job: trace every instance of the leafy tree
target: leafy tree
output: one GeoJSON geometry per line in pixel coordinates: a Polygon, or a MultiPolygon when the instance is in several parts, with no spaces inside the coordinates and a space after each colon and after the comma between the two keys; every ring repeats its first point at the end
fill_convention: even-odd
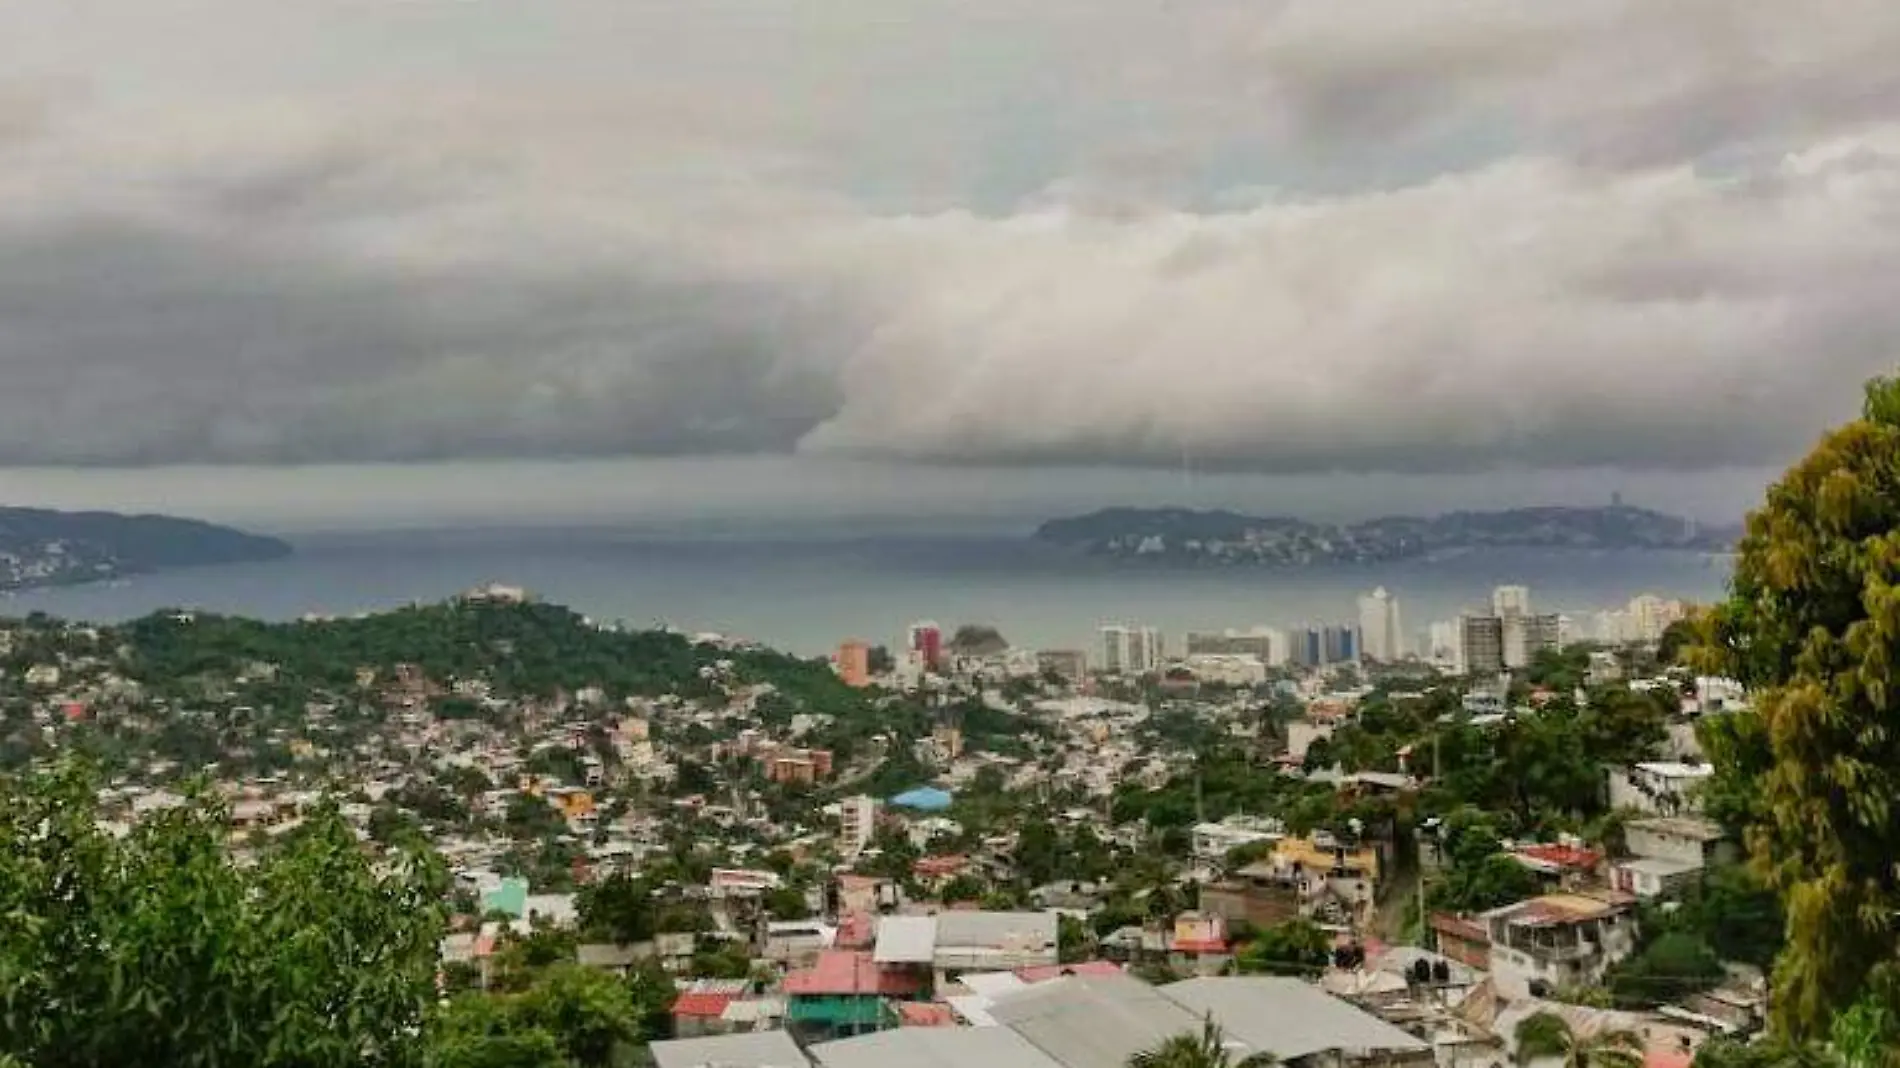
{"type": "Polygon", "coordinates": [[[1775,1039],[1754,1042],[1738,1039],[1716,1038],[1704,1044],[1696,1053],[1692,1068],[1844,1068],[1841,1060],[1830,1051],[1816,1044],[1794,1045],[1775,1039]]]}
{"type": "Polygon", "coordinates": [[[1060,836],[1052,824],[1044,818],[1030,818],[1021,825],[1015,852],[1015,869],[1020,880],[1035,887],[1053,880],[1063,865],[1060,836]]]}
{"type": "Polygon", "coordinates": [[[1268,973],[1305,975],[1314,973],[1325,966],[1328,960],[1330,944],[1325,932],[1309,920],[1293,919],[1261,929],[1252,941],[1240,950],[1236,962],[1239,972],[1253,974],[1268,973]]]}
{"type": "Polygon", "coordinates": [[[1900,884],[1892,869],[1900,850],[1900,736],[1892,687],[1900,619],[1900,380],[1881,378],[1868,383],[1862,417],[1831,433],[1769,489],[1764,506],[1749,516],[1727,599],[1706,616],[1699,665],[1742,680],[1754,692],[1773,762],[1759,781],[1761,813],[1748,838],[1752,860],[1786,902],[1788,941],[1775,969],[1774,1022],[1795,1040],[1817,1037],[1868,986],[1876,969],[1890,969],[1900,947],[1900,884]]]}
{"type": "Polygon", "coordinates": [[[1672,665],[1678,662],[1685,650],[1694,647],[1696,640],[1696,622],[1692,619],[1682,619],[1670,623],[1661,634],[1656,651],[1657,660],[1664,665],[1672,665]]]}
{"type": "Polygon", "coordinates": [[[1080,918],[1069,915],[1061,915],[1058,922],[1058,954],[1061,963],[1070,964],[1092,959],[1096,949],[1096,941],[1087,924],[1080,918]]]}
{"type": "Polygon", "coordinates": [[[1618,964],[1608,976],[1608,986],[1615,1003],[1623,1007],[1645,1007],[1682,998],[1717,986],[1725,976],[1720,960],[1706,942],[1689,932],[1670,932],[1650,942],[1640,953],[1618,964]]]}
{"type": "Polygon", "coordinates": [[[452,999],[430,1023],[430,1068],[594,1068],[615,1063],[621,1051],[631,1048],[646,1038],[639,1006],[630,987],[609,974],[569,963],[547,969],[523,992],[499,995],[469,994],[452,999]]]}
{"type": "Polygon", "coordinates": [[[325,806],[247,869],[233,864],[226,850],[227,822],[223,807],[205,799],[150,816],[122,840],[100,831],[91,782],[71,768],[0,782],[0,1052],[27,1064],[118,1065],[134,1049],[143,1063],[175,1065],[406,1066],[422,1062],[421,1026],[432,995],[446,879],[438,862],[424,853],[401,852],[381,875],[334,807],[325,806]]]}
{"type": "Polygon", "coordinates": [[[503,998],[477,994],[466,994],[453,999],[432,1019],[427,1068],[569,1068],[556,1036],[540,1028],[524,1027],[503,998]]]}
{"type": "Polygon", "coordinates": [[[1598,689],[1589,695],[1589,709],[1579,718],[1585,747],[1594,762],[1602,764],[1627,765],[1653,759],[1668,736],[1668,710],[1651,694],[1632,691],[1627,686],[1617,685],[1598,689]]]}
{"type": "Polygon", "coordinates": [[[1535,874],[1512,856],[1501,852],[1492,854],[1474,865],[1453,867],[1446,874],[1443,881],[1434,887],[1432,894],[1435,906],[1460,912],[1478,912],[1500,907],[1535,896],[1542,890],[1542,885],[1535,874]]]}
{"type": "Polygon", "coordinates": [[[1537,1012],[1521,1020],[1515,1028],[1516,1061],[1520,1066],[1544,1059],[1557,1059],[1562,1068],[1640,1068],[1644,1059],[1644,1045],[1640,1036],[1628,1031],[1607,1031],[1586,1036],[1577,1034],[1563,1017],[1549,1012],[1537,1012]]]}
{"type": "Polygon", "coordinates": [[[1135,1053],[1127,1060],[1128,1068],[1262,1068],[1279,1063],[1279,1059],[1270,1053],[1260,1052],[1236,1059],[1222,1030],[1213,1020],[1211,1014],[1204,1018],[1200,1034],[1185,1033],[1172,1036],[1153,1048],[1135,1053]]]}
{"type": "Polygon", "coordinates": [[[638,1042],[643,1036],[639,1009],[629,988],[611,974],[573,964],[560,964],[549,969],[532,987],[515,1001],[515,1009],[526,1026],[554,1035],[568,1061],[579,1066],[608,1065],[618,1048],[638,1042]]]}
{"type": "Polygon", "coordinates": [[[775,920],[787,921],[808,919],[812,913],[810,904],[804,891],[796,886],[788,885],[773,889],[764,896],[763,905],[766,912],[775,920]]]}
{"type": "Polygon", "coordinates": [[[982,882],[971,874],[961,873],[949,880],[943,887],[939,895],[940,899],[946,903],[978,901],[985,895],[986,890],[982,882]]]}
{"type": "Polygon", "coordinates": [[[576,906],[581,928],[587,937],[603,939],[622,945],[645,941],[653,937],[655,921],[655,906],[652,888],[643,880],[622,872],[614,872],[582,888],[576,895],[576,906]]]}
{"type": "Polygon", "coordinates": [[[1680,921],[1700,933],[1721,960],[1741,962],[1767,969],[1782,947],[1785,921],[1778,899],[1746,867],[1730,864],[1708,869],[1684,899],[1677,914],[1680,921]]]}

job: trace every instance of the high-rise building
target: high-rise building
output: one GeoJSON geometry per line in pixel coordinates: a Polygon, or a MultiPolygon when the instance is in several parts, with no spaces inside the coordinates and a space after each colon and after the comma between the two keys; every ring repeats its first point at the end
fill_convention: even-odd
{"type": "Polygon", "coordinates": [[[1289,635],[1289,658],[1292,663],[1304,667],[1317,667],[1325,663],[1325,640],[1323,630],[1309,626],[1303,625],[1293,629],[1289,635]]]}
{"type": "Polygon", "coordinates": [[[1359,628],[1363,645],[1362,654],[1365,658],[1380,662],[1395,662],[1404,656],[1403,633],[1400,622],[1398,601],[1382,586],[1359,599],[1359,628]]]}
{"type": "Polygon", "coordinates": [[[854,857],[863,852],[875,837],[877,816],[880,805],[876,798],[866,795],[854,795],[840,801],[841,824],[840,846],[847,857],[854,857]]]}
{"type": "Polygon", "coordinates": [[[837,670],[840,678],[846,685],[856,688],[867,687],[870,682],[870,650],[868,645],[861,641],[852,640],[841,643],[836,656],[837,670]]]}
{"type": "Polygon", "coordinates": [[[1099,629],[1103,644],[1104,671],[1109,674],[1139,675],[1159,671],[1165,663],[1165,648],[1163,636],[1157,628],[1120,625],[1108,625],[1099,629]]]}
{"type": "Polygon", "coordinates": [[[1493,615],[1500,617],[1508,617],[1514,615],[1528,615],[1532,609],[1529,587],[1518,585],[1497,586],[1493,592],[1492,599],[1493,615]]]}
{"type": "Polygon", "coordinates": [[[1680,600],[1669,600],[1650,594],[1642,594],[1632,599],[1628,605],[1630,640],[1644,642],[1657,642],[1669,625],[1685,617],[1686,609],[1680,600]]]}
{"type": "Polygon", "coordinates": [[[1286,636],[1284,631],[1266,627],[1255,627],[1245,632],[1229,629],[1222,632],[1191,632],[1186,635],[1184,656],[1251,656],[1270,666],[1284,663],[1286,658],[1286,636]]]}
{"type": "Polygon", "coordinates": [[[1554,614],[1511,614],[1500,618],[1503,666],[1514,669],[1527,667],[1539,651],[1561,648],[1561,618],[1554,614]]]}
{"type": "Polygon", "coordinates": [[[1361,657],[1360,636],[1359,628],[1352,624],[1336,624],[1325,627],[1323,633],[1324,662],[1329,664],[1357,662],[1361,657]]]}
{"type": "Polygon", "coordinates": [[[1099,631],[1102,640],[1103,672],[1112,675],[1120,675],[1129,672],[1129,628],[1117,625],[1102,626],[1099,631]]]}
{"type": "Polygon", "coordinates": [[[926,670],[940,673],[943,666],[943,639],[941,627],[935,621],[920,621],[909,626],[907,638],[907,648],[919,655],[926,670]]]}
{"type": "Polygon", "coordinates": [[[1165,644],[1161,631],[1152,627],[1141,627],[1130,632],[1130,663],[1134,673],[1151,673],[1160,671],[1165,665],[1165,644]]]}
{"type": "Polygon", "coordinates": [[[1431,623],[1425,634],[1424,657],[1435,664],[1455,668],[1459,665],[1461,642],[1461,629],[1459,620],[1445,620],[1431,623]]]}
{"type": "Polygon", "coordinates": [[[1493,675],[1504,668],[1504,630],[1502,617],[1496,616],[1464,615],[1460,620],[1460,632],[1458,669],[1462,674],[1493,675]]]}

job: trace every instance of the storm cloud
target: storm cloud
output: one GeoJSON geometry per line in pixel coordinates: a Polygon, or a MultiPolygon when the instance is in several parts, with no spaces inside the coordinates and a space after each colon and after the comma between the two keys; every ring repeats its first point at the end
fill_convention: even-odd
{"type": "Polygon", "coordinates": [[[840,2],[816,14],[761,0],[687,6],[583,0],[531,12],[500,4],[258,6],[233,0],[154,0],[149,6],[33,0],[1,15],[0,194],[0,465],[261,464],[507,458],[780,454],[941,464],[1126,464],[1290,473],[1562,468],[1701,469],[1780,462],[1853,407],[1857,383],[1900,357],[1900,70],[1900,9],[1852,0],[1813,10],[1695,0],[1681,4],[1325,3],[840,2]]]}

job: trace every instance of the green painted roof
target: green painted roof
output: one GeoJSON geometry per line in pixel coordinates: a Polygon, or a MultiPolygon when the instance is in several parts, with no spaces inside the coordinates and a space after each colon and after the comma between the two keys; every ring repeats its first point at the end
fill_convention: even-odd
{"type": "Polygon", "coordinates": [[[526,901],[530,885],[525,879],[513,878],[504,878],[498,887],[485,893],[482,898],[482,912],[500,911],[518,919],[526,916],[526,901]]]}

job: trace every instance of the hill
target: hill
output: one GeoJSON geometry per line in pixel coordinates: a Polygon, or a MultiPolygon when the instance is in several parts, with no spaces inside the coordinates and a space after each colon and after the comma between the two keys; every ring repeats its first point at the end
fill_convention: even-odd
{"type": "Polygon", "coordinates": [[[157,515],[128,515],[106,512],[69,512],[41,509],[0,507],[0,591],[103,580],[171,568],[276,559],[291,554],[291,546],[280,540],[201,521],[157,515]]]}
{"type": "Polygon", "coordinates": [[[1486,512],[1454,512],[1434,517],[1391,516],[1350,524],[1327,524],[1295,518],[1251,516],[1224,510],[1113,508],[1043,523],[1034,537],[1096,555],[1145,559],[1283,566],[1410,559],[1438,552],[1494,548],[1729,551],[1739,534],[1735,528],[1705,529],[1691,520],[1646,509],[1619,505],[1607,507],[1539,507],[1486,512]]]}

